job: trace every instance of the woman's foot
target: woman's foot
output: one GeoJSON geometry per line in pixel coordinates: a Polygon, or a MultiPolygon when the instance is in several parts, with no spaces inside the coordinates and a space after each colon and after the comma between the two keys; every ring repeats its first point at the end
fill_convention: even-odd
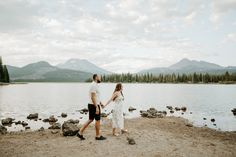
{"type": "Polygon", "coordinates": [[[121,134],[116,133],[113,133],[113,136],[117,136],[116,137],[120,135],[121,134]]]}
{"type": "Polygon", "coordinates": [[[128,133],[128,130],[125,129],[121,130],[121,132],[122,134],[127,133],[128,133]]]}

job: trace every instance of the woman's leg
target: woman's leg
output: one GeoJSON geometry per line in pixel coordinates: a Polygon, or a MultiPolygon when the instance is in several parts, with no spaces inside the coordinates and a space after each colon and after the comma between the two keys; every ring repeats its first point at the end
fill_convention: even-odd
{"type": "Polygon", "coordinates": [[[112,131],[112,133],[115,137],[116,133],[116,128],[113,128],[112,131]]]}

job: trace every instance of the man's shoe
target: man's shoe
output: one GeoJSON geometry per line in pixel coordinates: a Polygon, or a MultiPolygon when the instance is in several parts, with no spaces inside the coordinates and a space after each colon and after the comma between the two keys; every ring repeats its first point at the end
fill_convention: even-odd
{"type": "Polygon", "coordinates": [[[97,140],[106,140],[106,137],[101,136],[99,137],[94,138],[97,140]]]}
{"type": "Polygon", "coordinates": [[[82,140],[86,140],[85,139],[82,134],[81,136],[78,131],[77,136],[78,137],[82,140]]]}

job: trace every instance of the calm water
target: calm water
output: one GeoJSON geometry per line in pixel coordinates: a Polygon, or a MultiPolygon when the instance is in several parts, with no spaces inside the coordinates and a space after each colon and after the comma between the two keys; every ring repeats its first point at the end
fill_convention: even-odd
{"type": "MultiPolygon", "coordinates": [[[[126,114],[126,118],[139,117],[139,110],[143,109],[147,109],[151,107],[155,107],[159,110],[167,110],[165,105],[180,106],[185,106],[188,108],[187,112],[183,115],[180,114],[181,112],[173,114],[176,116],[180,116],[188,119],[197,126],[203,126],[206,124],[212,128],[227,131],[236,131],[236,117],[232,114],[231,109],[236,107],[236,85],[199,85],[177,84],[124,84],[125,106],[124,111],[126,114]],[[128,109],[129,106],[136,107],[138,110],[129,114],[128,109]],[[216,127],[210,121],[211,118],[216,118],[216,127]],[[203,120],[203,117],[207,118],[207,122],[203,120]]],[[[39,120],[38,122],[26,120],[26,116],[30,113],[39,113],[39,118],[47,118],[51,115],[59,116],[63,112],[67,112],[68,116],[66,119],[58,117],[60,123],[67,119],[72,118],[81,119],[82,124],[86,120],[88,115],[81,115],[77,110],[87,107],[88,99],[88,92],[89,84],[85,83],[30,83],[28,84],[23,84],[4,86],[0,86],[0,119],[8,117],[12,117],[18,120],[23,120],[29,122],[29,126],[34,130],[43,126],[47,128],[50,125],[39,120]]],[[[106,83],[100,85],[102,96],[104,103],[109,99],[114,89],[115,84],[104,84],[106,83]]],[[[8,127],[8,130],[12,131],[24,129],[21,125],[15,126],[13,123],[12,127],[8,127]]],[[[112,110],[113,105],[112,104],[103,111],[108,113],[112,110]]]]}

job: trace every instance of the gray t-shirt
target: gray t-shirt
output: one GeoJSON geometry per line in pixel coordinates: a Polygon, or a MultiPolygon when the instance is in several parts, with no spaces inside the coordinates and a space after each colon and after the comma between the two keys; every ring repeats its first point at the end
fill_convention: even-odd
{"type": "Polygon", "coordinates": [[[98,83],[97,83],[94,81],[93,81],[90,86],[89,91],[89,103],[92,104],[93,104],[91,97],[91,94],[94,93],[96,94],[96,103],[99,104],[100,104],[100,92],[98,83]]]}

